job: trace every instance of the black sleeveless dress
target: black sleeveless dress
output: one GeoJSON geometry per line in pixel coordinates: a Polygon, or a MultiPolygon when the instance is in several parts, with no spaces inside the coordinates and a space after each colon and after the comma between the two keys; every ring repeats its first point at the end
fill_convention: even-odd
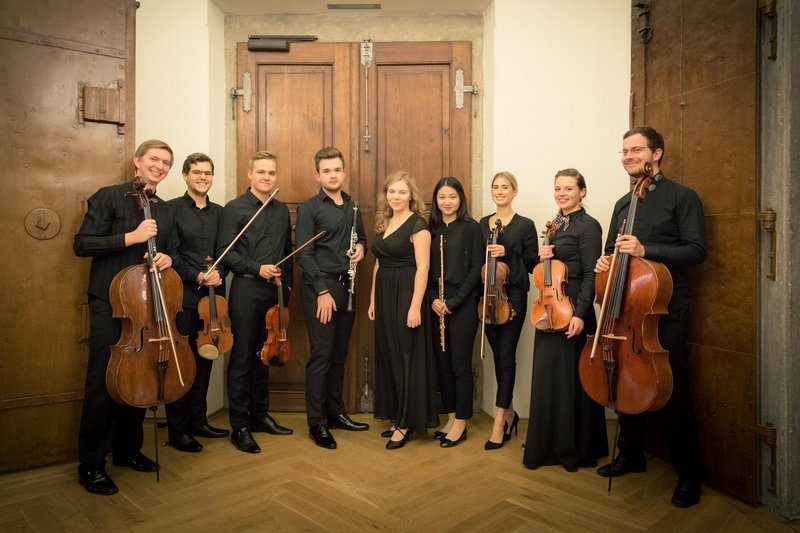
{"type": "Polygon", "coordinates": [[[407,314],[413,297],[416,268],[414,249],[411,236],[420,231],[428,229],[427,222],[417,214],[413,214],[396,230],[385,239],[382,233],[376,235],[371,248],[379,262],[375,285],[375,328],[376,344],[375,367],[376,376],[375,399],[375,418],[392,421],[397,427],[410,428],[423,435],[427,429],[438,426],[436,394],[436,370],[431,341],[430,321],[425,319],[431,303],[424,297],[421,307],[421,325],[415,328],[407,328],[407,314]]]}

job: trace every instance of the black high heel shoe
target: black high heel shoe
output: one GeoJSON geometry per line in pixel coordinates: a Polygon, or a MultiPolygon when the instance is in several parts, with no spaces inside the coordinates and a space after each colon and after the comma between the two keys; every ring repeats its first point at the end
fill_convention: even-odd
{"type": "Polygon", "coordinates": [[[402,429],[398,428],[395,431],[400,433],[403,437],[400,441],[395,441],[389,440],[385,446],[387,450],[393,450],[398,449],[403,447],[409,439],[411,432],[410,428],[405,430],[405,433],[402,429]]]}
{"type": "Polygon", "coordinates": [[[511,425],[504,424],[503,442],[509,441],[511,439],[511,435],[512,431],[518,436],[518,425],[520,418],[515,410],[513,419],[511,425]],[[508,433],[505,432],[506,426],[508,429],[508,433]]]}
{"type": "Polygon", "coordinates": [[[457,446],[458,444],[467,439],[467,428],[465,427],[460,437],[455,440],[451,440],[445,437],[442,438],[440,445],[443,448],[449,448],[457,446]]]}
{"type": "Polygon", "coordinates": [[[439,430],[433,432],[433,439],[441,441],[441,440],[445,438],[447,433],[439,430]]]}

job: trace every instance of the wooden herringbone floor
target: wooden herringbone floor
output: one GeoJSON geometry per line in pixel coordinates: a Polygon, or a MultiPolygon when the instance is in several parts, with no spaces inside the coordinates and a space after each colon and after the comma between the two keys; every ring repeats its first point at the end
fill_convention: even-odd
{"type": "MultiPolygon", "coordinates": [[[[521,465],[524,428],[504,448],[487,453],[482,447],[491,427],[489,418],[479,414],[468,424],[469,439],[454,449],[442,449],[431,439],[413,438],[404,449],[388,452],[378,434],[386,426],[362,415],[355,418],[372,423],[371,431],[357,433],[334,431],[340,448],[332,452],[315,447],[306,434],[304,413],[278,414],[280,422],[295,429],[295,436],[283,437],[255,434],[263,450],[258,456],[237,452],[228,439],[204,440],[205,450],[199,454],[187,454],[160,447],[161,481],[156,484],[154,475],[108,466],[108,471],[120,488],[119,494],[105,498],[88,494],[77,482],[75,462],[0,476],[0,531],[371,531],[726,531],[800,531],[800,525],[786,525],[763,508],[752,508],[705,486],[700,505],[682,511],[669,505],[676,478],[670,466],[651,459],[648,472],[616,479],[611,496],[606,493],[606,481],[589,469],[569,474],[560,467],[545,467],[532,472],[521,465]]],[[[224,413],[212,422],[225,427],[224,413]]],[[[153,457],[151,441],[143,451],[153,457]]],[[[158,430],[161,441],[166,438],[166,430],[158,430]]]]}

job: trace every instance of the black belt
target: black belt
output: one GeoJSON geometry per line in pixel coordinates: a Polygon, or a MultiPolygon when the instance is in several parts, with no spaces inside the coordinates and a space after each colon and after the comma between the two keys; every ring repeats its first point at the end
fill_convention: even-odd
{"type": "Polygon", "coordinates": [[[251,273],[243,273],[241,274],[235,274],[236,277],[246,278],[251,279],[255,279],[261,277],[251,273]]]}
{"type": "Polygon", "coordinates": [[[335,280],[343,283],[349,281],[349,274],[347,273],[336,274],[321,272],[320,275],[325,278],[335,280]]]}

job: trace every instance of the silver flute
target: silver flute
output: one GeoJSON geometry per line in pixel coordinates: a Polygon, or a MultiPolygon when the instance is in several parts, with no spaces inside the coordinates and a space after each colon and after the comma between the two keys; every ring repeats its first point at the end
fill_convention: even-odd
{"type": "MultiPolygon", "coordinates": [[[[348,269],[349,282],[348,293],[347,312],[354,312],[354,303],[355,281],[357,269],[357,263],[351,260],[348,269]]],[[[357,225],[358,204],[354,203],[353,212],[354,210],[354,219],[350,234],[350,241],[349,245],[348,256],[352,258],[356,251],[356,245],[358,244],[357,225]]]]}

